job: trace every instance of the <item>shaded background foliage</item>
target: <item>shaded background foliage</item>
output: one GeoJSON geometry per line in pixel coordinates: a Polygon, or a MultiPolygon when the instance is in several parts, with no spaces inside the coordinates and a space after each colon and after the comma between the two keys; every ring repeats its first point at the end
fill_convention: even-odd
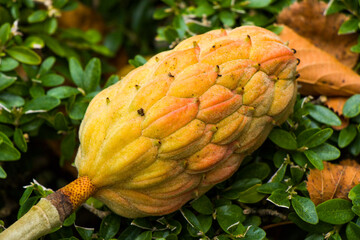
{"type": "MultiPolygon", "coordinates": [[[[0,210],[1,228],[8,226],[23,214],[42,197],[50,193],[52,189],[58,189],[74,179],[77,173],[72,163],[78,144],[77,133],[79,125],[89,102],[99,91],[119,81],[118,73],[123,74],[133,67],[127,65],[128,60],[135,67],[142,65],[150,55],[173,47],[182,39],[217,28],[228,28],[244,25],[257,25],[277,32],[281,31],[281,27],[273,25],[279,12],[295,0],[186,0],[141,1],[123,0],[92,1],[56,0],[0,0],[0,210]]],[[[360,154],[360,97],[356,95],[349,99],[343,113],[350,118],[350,126],[338,132],[330,127],[341,124],[340,119],[331,111],[323,106],[319,100],[299,95],[292,115],[285,124],[274,129],[262,147],[246,159],[236,174],[230,179],[216,186],[205,195],[189,203],[179,211],[163,217],[152,217],[132,220],[120,217],[112,213],[100,202],[92,198],[81,208],[66,220],[62,228],[43,238],[46,239],[168,239],[285,239],[356,239],[360,236],[359,205],[360,188],[354,188],[351,193],[351,201],[335,199],[315,206],[309,197],[305,182],[307,173],[314,168],[323,169],[323,161],[353,158],[360,154]],[[328,215],[327,212],[342,213],[328,215]]],[[[328,14],[340,11],[351,16],[340,29],[340,33],[358,32],[360,9],[357,1],[333,0],[328,3],[328,14]]],[[[356,44],[351,50],[358,51],[356,44]]]]}

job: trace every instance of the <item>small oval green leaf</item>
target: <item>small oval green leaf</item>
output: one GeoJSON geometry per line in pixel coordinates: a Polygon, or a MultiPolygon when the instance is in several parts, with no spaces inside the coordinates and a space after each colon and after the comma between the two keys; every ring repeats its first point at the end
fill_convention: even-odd
{"type": "Polygon", "coordinates": [[[291,202],[292,205],[295,211],[300,218],[304,221],[311,224],[317,224],[319,221],[319,219],[316,211],[315,204],[308,198],[296,195],[292,197],[291,202]]]}
{"type": "Polygon", "coordinates": [[[280,147],[289,150],[296,150],[297,148],[297,144],[295,138],[288,132],[284,130],[280,129],[273,129],[270,134],[269,136],[270,140],[280,147]]]}
{"type": "Polygon", "coordinates": [[[50,96],[42,96],[31,100],[25,104],[24,109],[25,113],[41,112],[45,112],[50,110],[60,105],[60,100],[57,98],[50,96]]]}
{"type": "Polygon", "coordinates": [[[350,124],[349,126],[344,129],[341,130],[339,136],[338,140],[338,144],[340,148],[343,148],[349,145],[355,138],[357,134],[357,130],[354,124],[350,124]]]}
{"type": "Polygon", "coordinates": [[[345,117],[352,118],[358,115],[359,115],[360,111],[360,94],[356,94],[356,95],[351,96],[346,102],[343,108],[343,113],[345,117]]]}
{"type": "Polygon", "coordinates": [[[5,51],[13,58],[19,61],[20,62],[31,65],[37,65],[41,63],[41,57],[36,53],[27,47],[23,46],[14,46],[10,48],[5,51]]]}
{"type": "Polygon", "coordinates": [[[350,201],[343,199],[332,199],[324,202],[320,204],[316,207],[317,212],[320,220],[331,224],[344,224],[350,221],[354,218],[355,214],[352,210],[352,204],[350,201]]]}
{"type": "Polygon", "coordinates": [[[323,106],[319,105],[308,104],[307,103],[306,108],[308,111],[310,116],[319,122],[322,123],[333,126],[339,126],[341,125],[341,121],[337,115],[333,112],[327,108],[323,106]]]}

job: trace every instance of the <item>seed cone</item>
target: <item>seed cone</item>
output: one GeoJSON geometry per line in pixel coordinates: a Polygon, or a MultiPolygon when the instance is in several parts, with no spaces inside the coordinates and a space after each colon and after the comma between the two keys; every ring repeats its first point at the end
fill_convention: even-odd
{"type": "Polygon", "coordinates": [[[173,50],[161,53],[150,59],[145,65],[134,70],[118,83],[99,93],[90,104],[80,129],[80,146],[76,160],[79,176],[88,176],[98,190],[94,196],[102,201],[119,215],[132,218],[153,215],[162,215],[175,211],[189,200],[197,197],[208,190],[215,184],[228,178],[236,171],[244,157],[261,145],[274,125],[282,123],[290,113],[295,99],[296,87],[295,81],[297,60],[290,49],[273,32],[257,27],[241,27],[230,31],[218,30],[190,38],[182,42],[173,50]]]}
{"type": "Polygon", "coordinates": [[[100,92],[90,103],[79,131],[80,145],[75,162],[81,181],[77,181],[57,192],[58,196],[48,197],[58,210],[62,222],[61,208],[68,209],[67,204],[58,204],[56,199],[64,198],[70,205],[71,211],[63,210],[68,214],[92,194],[119,215],[131,218],[167,214],[178,209],[190,199],[198,197],[216,184],[228,178],[237,170],[243,158],[261,145],[275,124],[281,124],[291,112],[296,96],[296,67],[297,61],[292,50],[285,45],[278,36],[267,30],[258,27],[246,26],[229,31],[225,30],[215,30],[202,35],[192,37],[182,42],[173,50],[160,53],[149,60],[145,65],[134,70],[118,83],[100,92]]]}

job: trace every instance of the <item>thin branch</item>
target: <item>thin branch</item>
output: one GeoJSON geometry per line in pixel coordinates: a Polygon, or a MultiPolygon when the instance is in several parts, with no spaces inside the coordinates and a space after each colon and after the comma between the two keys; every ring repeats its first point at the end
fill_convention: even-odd
{"type": "Polygon", "coordinates": [[[91,205],[85,203],[81,205],[90,212],[102,219],[109,215],[112,212],[108,211],[104,211],[97,209],[91,205]]]}

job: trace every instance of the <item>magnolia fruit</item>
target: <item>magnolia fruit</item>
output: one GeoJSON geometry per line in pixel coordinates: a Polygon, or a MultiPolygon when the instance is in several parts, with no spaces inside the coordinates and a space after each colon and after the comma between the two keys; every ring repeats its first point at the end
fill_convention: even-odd
{"type": "MultiPolygon", "coordinates": [[[[80,145],[75,164],[79,172],[79,178],[63,188],[41,200],[40,205],[59,213],[56,224],[50,221],[50,228],[58,225],[75,209],[91,195],[102,201],[117,214],[131,218],[168,214],[178,209],[191,199],[196,198],[218,183],[228,178],[237,170],[243,158],[261,145],[274,125],[283,123],[292,110],[296,94],[296,66],[298,62],[290,48],[286,46],[276,34],[258,27],[247,26],[229,30],[216,30],[184,40],[175,48],[152,57],[146,64],[132,71],[118,83],[102,91],[91,101],[79,131],[80,145]]],[[[55,218],[52,213],[46,219],[55,218]]]]}

